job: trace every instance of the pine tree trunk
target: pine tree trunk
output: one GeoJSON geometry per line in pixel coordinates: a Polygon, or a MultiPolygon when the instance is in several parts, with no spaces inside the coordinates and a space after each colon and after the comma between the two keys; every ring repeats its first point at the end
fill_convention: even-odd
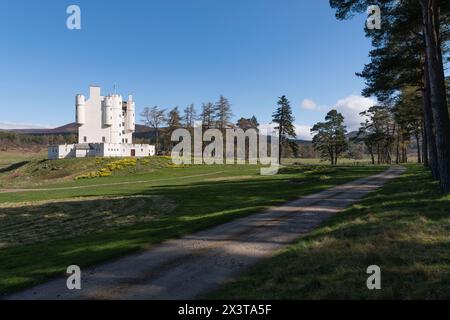
{"type": "Polygon", "coordinates": [[[402,148],[402,163],[407,163],[408,160],[407,155],[407,149],[405,145],[403,145],[402,148]]]}
{"type": "Polygon", "coordinates": [[[279,137],[278,141],[279,147],[278,153],[279,151],[278,157],[278,161],[280,166],[281,165],[282,149],[282,125],[280,122],[279,127],[279,137]]]}
{"type": "Polygon", "coordinates": [[[422,97],[422,104],[424,119],[426,139],[427,139],[428,159],[428,163],[434,179],[439,179],[439,174],[437,165],[437,161],[435,137],[433,121],[433,117],[431,108],[430,95],[429,87],[427,78],[428,78],[427,64],[425,62],[424,69],[424,89],[422,97]]]}
{"type": "Polygon", "coordinates": [[[442,61],[441,42],[439,32],[439,12],[436,0],[421,0],[423,23],[423,30],[425,41],[425,45],[426,59],[428,67],[428,75],[431,103],[435,132],[437,163],[441,190],[445,192],[450,191],[450,125],[447,102],[445,81],[442,61]]]}
{"type": "Polygon", "coordinates": [[[401,134],[397,133],[397,137],[396,154],[396,164],[399,164],[400,162],[400,135],[401,134]]]}
{"type": "Polygon", "coordinates": [[[381,160],[380,147],[378,143],[377,148],[377,164],[380,164],[381,162],[381,160]]]}
{"type": "Polygon", "coordinates": [[[423,123],[422,138],[422,159],[423,164],[425,167],[429,167],[428,150],[428,145],[427,141],[428,137],[427,136],[425,126],[426,128],[425,123],[423,123]]]}
{"type": "Polygon", "coordinates": [[[415,136],[417,144],[417,161],[420,165],[422,162],[422,158],[421,158],[422,156],[420,144],[420,139],[419,134],[416,134],[415,136]]]}

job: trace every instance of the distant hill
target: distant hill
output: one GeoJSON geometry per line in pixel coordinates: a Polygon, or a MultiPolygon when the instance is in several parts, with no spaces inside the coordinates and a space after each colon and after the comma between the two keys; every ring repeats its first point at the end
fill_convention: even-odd
{"type": "MultiPolygon", "coordinates": [[[[3,151],[10,149],[22,150],[27,150],[31,148],[45,148],[50,145],[71,144],[77,143],[78,127],[75,123],[70,123],[56,128],[22,129],[0,129],[0,150],[3,151]]],[[[155,136],[154,130],[142,125],[136,125],[136,131],[133,135],[133,139],[135,143],[149,143],[150,139],[155,136]]]]}
{"type": "Polygon", "coordinates": [[[14,132],[20,134],[37,135],[41,135],[62,134],[76,134],[77,132],[77,125],[74,123],[71,123],[52,129],[45,128],[41,129],[10,129],[5,131],[7,131],[14,132]]]}
{"type": "Polygon", "coordinates": [[[302,145],[311,145],[312,143],[312,141],[297,139],[294,140],[297,144],[302,145]]]}
{"type": "MultiPolygon", "coordinates": [[[[295,141],[300,145],[311,145],[312,143],[312,141],[306,140],[302,140],[296,139],[295,141]]],[[[346,137],[347,139],[351,139],[356,137],[358,132],[359,131],[352,131],[348,133],[347,132],[346,137]]]]}
{"type": "MultiPolygon", "coordinates": [[[[51,129],[16,129],[2,130],[13,132],[20,134],[35,135],[58,135],[77,134],[77,130],[78,128],[75,122],[51,129]]],[[[146,138],[154,136],[154,129],[140,124],[136,124],[136,132],[132,135],[136,138],[146,138]]],[[[296,142],[301,145],[309,145],[312,143],[311,141],[296,139],[296,142]]],[[[347,133],[346,137],[349,139],[356,137],[358,131],[354,131],[347,133]]]]}
{"type": "MultiPolygon", "coordinates": [[[[15,129],[3,130],[8,131],[20,134],[35,135],[46,135],[63,134],[61,135],[68,134],[77,134],[78,127],[75,122],[51,129],[46,128],[42,129],[15,129]]],[[[153,129],[147,127],[142,125],[136,124],[136,133],[139,134],[144,133],[148,133],[153,131],[153,129]]]]}

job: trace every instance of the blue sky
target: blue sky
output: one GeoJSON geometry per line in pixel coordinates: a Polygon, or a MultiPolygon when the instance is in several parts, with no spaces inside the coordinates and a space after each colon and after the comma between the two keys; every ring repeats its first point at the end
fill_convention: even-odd
{"type": "Polygon", "coordinates": [[[321,120],[329,109],[337,106],[347,117],[351,128],[357,123],[356,115],[371,102],[358,96],[364,84],[355,74],[368,60],[370,41],[364,37],[364,15],[348,21],[337,21],[327,0],[134,0],[125,1],[109,0],[67,1],[63,0],[1,0],[3,17],[0,21],[0,36],[2,43],[0,54],[0,91],[3,103],[0,109],[0,127],[39,125],[53,127],[74,121],[74,96],[78,93],[88,94],[88,85],[93,84],[101,85],[103,95],[112,92],[114,84],[118,84],[118,92],[124,95],[134,93],[138,111],[147,106],[157,105],[165,108],[182,107],[194,102],[198,109],[203,101],[216,101],[221,93],[230,99],[235,115],[247,117],[255,115],[261,123],[269,123],[279,95],[285,94],[291,100],[300,136],[305,135],[308,127],[321,120]],[[81,30],[67,30],[66,25],[66,8],[73,3],[81,7],[81,30]]]}

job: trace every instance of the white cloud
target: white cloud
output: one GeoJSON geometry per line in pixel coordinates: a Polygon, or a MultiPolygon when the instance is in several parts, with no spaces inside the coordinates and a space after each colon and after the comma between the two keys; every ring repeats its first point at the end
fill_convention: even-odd
{"type": "Polygon", "coordinates": [[[8,130],[11,129],[46,129],[51,127],[47,125],[28,123],[24,123],[4,122],[0,122],[0,129],[4,129],[8,130]]]}
{"type": "Polygon", "coordinates": [[[307,125],[296,125],[295,124],[296,128],[297,139],[304,140],[312,140],[312,136],[310,131],[312,127],[307,125]]]}
{"type": "Polygon", "coordinates": [[[315,110],[317,107],[317,105],[313,100],[309,99],[304,99],[301,104],[301,107],[308,110],[315,110]]]}
{"type": "Polygon", "coordinates": [[[310,110],[314,110],[321,113],[326,113],[331,110],[334,109],[343,114],[348,132],[357,130],[362,122],[364,122],[364,117],[360,116],[360,113],[368,109],[376,104],[376,100],[353,94],[336,102],[333,106],[317,105],[313,100],[307,99],[303,100],[302,104],[302,108],[310,110]]]}
{"type": "MultiPolygon", "coordinates": [[[[312,126],[295,124],[295,126],[296,138],[302,140],[312,140],[312,136],[310,132],[311,127],[312,126]]],[[[265,123],[264,124],[260,124],[259,128],[261,133],[266,134],[277,134],[277,133],[274,128],[275,126],[276,128],[276,124],[272,123],[269,124],[265,123]]]]}
{"type": "Polygon", "coordinates": [[[361,96],[355,95],[351,95],[347,97],[338,101],[333,108],[340,112],[344,116],[348,131],[354,131],[359,129],[360,123],[364,121],[364,118],[359,114],[368,109],[377,103],[374,99],[368,98],[361,96]]]}

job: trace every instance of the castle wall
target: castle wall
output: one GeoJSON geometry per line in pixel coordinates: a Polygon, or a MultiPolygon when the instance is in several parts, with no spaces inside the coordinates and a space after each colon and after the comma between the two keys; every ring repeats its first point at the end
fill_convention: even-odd
{"type": "Polygon", "coordinates": [[[85,143],[77,145],[72,144],[70,145],[66,145],[52,146],[48,148],[48,158],[51,159],[77,158],[84,157],[140,157],[155,156],[155,146],[146,144],[123,144],[101,143],[95,143],[83,144],[85,143]]]}

